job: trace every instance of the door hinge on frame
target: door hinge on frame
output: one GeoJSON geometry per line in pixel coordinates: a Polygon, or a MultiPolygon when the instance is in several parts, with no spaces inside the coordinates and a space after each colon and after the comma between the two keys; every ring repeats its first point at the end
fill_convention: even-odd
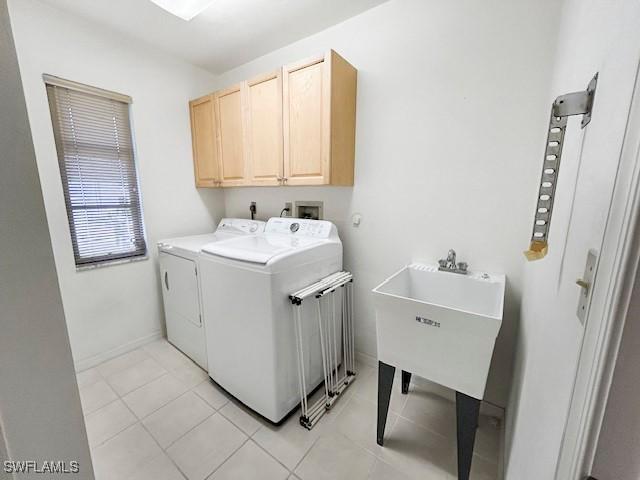
{"type": "Polygon", "coordinates": [[[597,84],[598,74],[597,72],[584,91],[570,93],[557,97],[552,105],[547,138],[533,228],[529,249],[523,253],[529,261],[541,259],[548,253],[548,236],[564,140],[568,117],[576,115],[583,115],[580,127],[584,128],[590,122],[597,84]]]}

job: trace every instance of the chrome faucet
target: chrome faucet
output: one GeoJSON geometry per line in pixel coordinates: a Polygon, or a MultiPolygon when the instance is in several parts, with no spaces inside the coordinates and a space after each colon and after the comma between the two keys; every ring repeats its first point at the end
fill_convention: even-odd
{"type": "Polygon", "coordinates": [[[456,254],[455,250],[451,249],[448,252],[446,260],[446,267],[450,269],[453,269],[457,268],[456,261],[456,254]]]}
{"type": "Polygon", "coordinates": [[[439,265],[438,270],[461,274],[467,274],[468,263],[464,262],[456,262],[456,254],[455,250],[451,249],[448,252],[446,259],[440,259],[438,262],[439,265]]]}

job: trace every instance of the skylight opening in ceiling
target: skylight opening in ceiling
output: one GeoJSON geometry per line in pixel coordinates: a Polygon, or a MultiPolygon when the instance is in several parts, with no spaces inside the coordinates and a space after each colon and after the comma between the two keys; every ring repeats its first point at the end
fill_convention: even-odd
{"type": "Polygon", "coordinates": [[[189,21],[204,11],[212,4],[214,0],[150,0],[155,4],[170,13],[186,21],[189,21]]]}

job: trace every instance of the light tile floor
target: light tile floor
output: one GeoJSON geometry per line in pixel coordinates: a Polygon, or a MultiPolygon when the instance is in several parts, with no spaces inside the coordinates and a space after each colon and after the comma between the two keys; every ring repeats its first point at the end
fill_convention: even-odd
{"type": "MultiPolygon", "coordinates": [[[[207,374],[165,340],[159,340],[78,374],[78,382],[97,480],[286,480],[399,480],[403,479],[452,480],[456,479],[455,404],[441,396],[425,382],[412,384],[408,395],[401,395],[398,378],[393,391],[384,448],[375,443],[377,371],[371,366],[359,365],[358,378],[332,410],[309,432],[298,424],[298,414],[293,415],[281,426],[275,427],[237,403],[211,382],[207,374]]],[[[472,473],[472,480],[496,480],[498,473],[498,457],[501,431],[491,418],[481,417],[476,443],[472,473]]]]}

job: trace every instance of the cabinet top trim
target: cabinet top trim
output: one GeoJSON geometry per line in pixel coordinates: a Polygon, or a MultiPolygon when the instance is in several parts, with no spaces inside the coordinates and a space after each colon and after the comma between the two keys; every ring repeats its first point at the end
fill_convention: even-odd
{"type": "Polygon", "coordinates": [[[259,75],[248,80],[246,82],[249,87],[274,79],[281,77],[281,69],[279,69],[274,71],[267,73],[259,75]]]}
{"type": "Polygon", "coordinates": [[[286,65],[282,67],[284,72],[290,73],[316,64],[321,63],[329,59],[331,54],[334,51],[331,51],[326,54],[321,56],[315,56],[290,64],[286,65]]]}

